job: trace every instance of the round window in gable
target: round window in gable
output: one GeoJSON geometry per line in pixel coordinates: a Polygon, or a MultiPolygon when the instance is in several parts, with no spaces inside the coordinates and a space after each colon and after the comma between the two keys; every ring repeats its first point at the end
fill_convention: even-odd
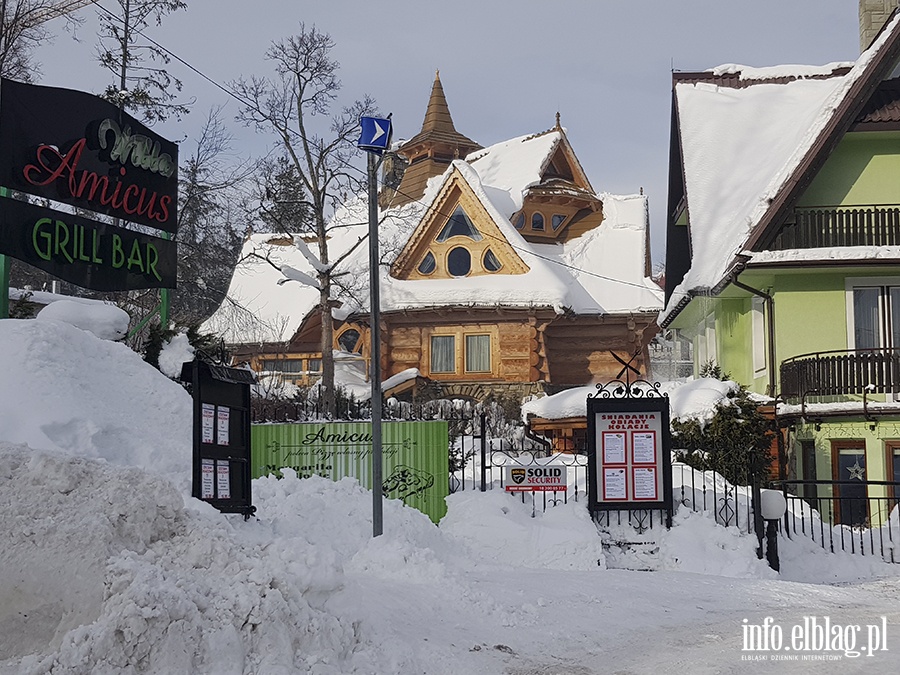
{"type": "Polygon", "coordinates": [[[455,277],[462,277],[467,275],[471,269],[471,256],[469,251],[463,247],[456,247],[450,251],[447,258],[448,272],[455,277]]]}
{"type": "Polygon", "coordinates": [[[503,265],[490,248],[485,251],[483,259],[483,266],[486,271],[491,272],[497,272],[503,265]]]}
{"type": "Polygon", "coordinates": [[[434,255],[429,251],[424,257],[417,268],[419,273],[426,275],[430,275],[436,269],[436,261],[434,255]]]}

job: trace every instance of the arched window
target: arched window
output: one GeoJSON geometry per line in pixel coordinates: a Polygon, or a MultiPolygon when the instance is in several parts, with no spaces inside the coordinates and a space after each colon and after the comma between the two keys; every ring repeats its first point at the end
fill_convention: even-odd
{"type": "Polygon", "coordinates": [[[481,240],[482,236],[474,226],[461,207],[457,206],[449,220],[436,238],[436,242],[443,242],[452,237],[457,236],[465,236],[470,238],[475,241],[481,240]]]}
{"type": "Polygon", "coordinates": [[[536,212],[532,215],[531,222],[531,229],[535,230],[544,231],[544,216],[540,213],[536,212]]]}
{"type": "Polygon", "coordinates": [[[420,273],[424,275],[428,275],[435,271],[436,265],[436,261],[433,254],[430,250],[424,257],[417,268],[420,273]]]}
{"type": "Polygon", "coordinates": [[[358,330],[350,328],[352,329],[345,330],[338,338],[338,344],[343,351],[350,352],[356,351],[356,348],[360,338],[360,334],[358,330]]]}
{"type": "Polygon", "coordinates": [[[484,254],[483,261],[483,266],[486,271],[491,272],[495,272],[499,270],[502,265],[500,261],[496,256],[491,249],[487,249],[484,254]]]}
{"type": "Polygon", "coordinates": [[[471,269],[471,254],[465,247],[456,247],[450,251],[447,258],[448,272],[455,277],[462,277],[467,275],[471,269]]]}

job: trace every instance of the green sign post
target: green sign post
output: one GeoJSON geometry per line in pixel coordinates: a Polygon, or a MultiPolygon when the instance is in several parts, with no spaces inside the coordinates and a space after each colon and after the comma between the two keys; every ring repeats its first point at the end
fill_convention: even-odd
{"type": "MultiPolygon", "coordinates": [[[[251,469],[253,479],[276,472],[285,467],[295,470],[301,478],[318,475],[336,480],[347,476],[355,478],[365,487],[372,489],[372,457],[373,447],[372,424],[368,422],[331,423],[265,424],[253,425],[251,429],[252,463],[251,469]]],[[[406,504],[423,512],[436,524],[446,513],[446,498],[449,493],[448,426],[446,421],[427,422],[387,422],[383,423],[382,444],[383,466],[382,490],[385,497],[402,499],[406,504]]]]}

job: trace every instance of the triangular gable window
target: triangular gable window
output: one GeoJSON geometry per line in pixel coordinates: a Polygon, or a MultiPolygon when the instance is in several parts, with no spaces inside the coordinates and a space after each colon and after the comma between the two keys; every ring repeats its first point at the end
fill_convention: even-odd
{"type": "Polygon", "coordinates": [[[437,237],[436,242],[443,242],[455,236],[465,236],[475,241],[480,241],[483,237],[474,226],[463,210],[461,206],[457,206],[452,215],[437,237]]]}
{"type": "Polygon", "coordinates": [[[569,163],[561,149],[558,149],[545,170],[541,180],[546,180],[554,178],[560,178],[571,182],[575,182],[574,173],[569,163]]]}

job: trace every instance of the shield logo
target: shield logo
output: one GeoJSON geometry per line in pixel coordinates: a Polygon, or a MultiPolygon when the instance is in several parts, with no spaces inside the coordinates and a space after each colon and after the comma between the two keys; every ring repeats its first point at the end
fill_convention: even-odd
{"type": "Polygon", "coordinates": [[[511,468],[511,478],[515,484],[522,484],[526,477],[526,469],[522,468],[511,468]]]}

